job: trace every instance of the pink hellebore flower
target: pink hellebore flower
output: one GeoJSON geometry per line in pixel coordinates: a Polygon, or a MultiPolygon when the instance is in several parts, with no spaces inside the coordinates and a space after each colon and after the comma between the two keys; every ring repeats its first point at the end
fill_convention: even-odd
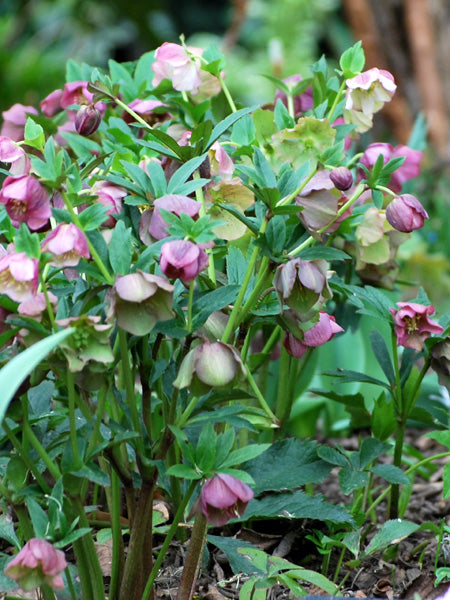
{"type": "Polygon", "coordinates": [[[184,240],[175,240],[164,243],[161,249],[160,266],[163,273],[170,279],[174,279],[178,278],[185,283],[194,280],[200,272],[208,263],[208,257],[205,251],[198,245],[190,241],[184,240]]]}
{"type": "Polygon", "coordinates": [[[222,180],[231,180],[233,176],[234,168],[235,170],[234,163],[220,143],[217,141],[212,144],[209,150],[208,155],[210,162],[210,174],[213,176],[220,176],[222,180]]]}
{"type": "Polygon", "coordinates": [[[29,299],[37,293],[39,273],[38,272],[38,259],[27,257],[24,252],[13,254],[6,254],[0,258],[0,293],[6,294],[13,300],[17,302],[22,302],[29,299]]]}
{"type": "MultiPolygon", "coordinates": [[[[17,310],[19,314],[21,314],[29,316],[34,317],[39,321],[42,314],[47,310],[47,303],[45,295],[43,292],[40,292],[20,303],[17,310]]],[[[57,306],[58,299],[52,292],[48,291],[47,295],[52,308],[57,306]]]]}
{"type": "MultiPolygon", "coordinates": [[[[153,86],[158,86],[164,78],[172,81],[173,88],[176,90],[196,93],[202,83],[200,72],[200,61],[189,53],[183,46],[174,43],[166,42],[156,50],[155,55],[156,59],[152,66],[155,75],[153,81],[153,86]]],[[[194,54],[201,55],[202,50],[198,48],[189,48],[194,54]]]]}
{"type": "Polygon", "coordinates": [[[8,137],[4,136],[0,136],[0,162],[8,163],[11,165],[10,170],[11,174],[15,176],[23,175],[28,173],[31,165],[30,160],[22,148],[18,144],[8,137]]]}
{"type": "Polygon", "coordinates": [[[61,574],[67,566],[64,553],[60,550],[55,549],[53,545],[44,539],[31,538],[7,566],[5,570],[5,574],[12,579],[16,580],[22,589],[27,590],[31,590],[44,584],[48,585],[54,589],[64,590],[64,583],[61,574]]]}
{"type": "Polygon", "coordinates": [[[285,335],[284,345],[288,353],[296,358],[301,358],[309,347],[316,347],[324,344],[333,338],[335,334],[345,330],[336,323],[334,316],[321,311],[319,317],[319,321],[310,329],[304,332],[304,339],[301,340],[289,332],[285,335]]]}
{"type": "Polygon", "coordinates": [[[206,481],[202,488],[198,502],[198,508],[210,524],[219,527],[225,525],[230,519],[242,516],[246,509],[249,501],[253,498],[254,494],[248,485],[230,474],[219,473],[206,481]]]}
{"type": "Polygon", "coordinates": [[[160,209],[166,210],[175,215],[180,216],[183,212],[195,219],[199,214],[201,207],[201,203],[187,196],[176,194],[170,194],[157,198],[154,202],[154,208],[148,228],[149,233],[154,239],[159,240],[169,236],[167,231],[168,225],[161,213],[160,209]]]}
{"type": "Polygon", "coordinates": [[[35,230],[39,229],[45,225],[51,216],[51,210],[49,196],[46,190],[35,177],[28,175],[23,175],[18,177],[8,176],[4,181],[0,193],[0,202],[4,204],[12,223],[15,227],[19,227],[22,222],[26,223],[31,230],[35,230]]]}
{"type": "Polygon", "coordinates": [[[52,117],[62,110],[61,101],[63,94],[63,90],[57,89],[52,92],[45,97],[40,103],[41,110],[44,115],[50,118],[52,117]]]}
{"type": "Polygon", "coordinates": [[[81,258],[90,258],[89,248],[87,239],[84,233],[77,227],[73,224],[62,223],[46,236],[41,245],[42,252],[51,254],[52,258],[50,264],[57,267],[72,267],[77,266],[81,258]]]}
{"type": "Polygon", "coordinates": [[[368,130],[372,125],[372,116],[382,108],[385,103],[391,100],[397,87],[394,81],[392,74],[385,70],[381,70],[375,67],[356,76],[346,81],[347,89],[344,110],[344,119],[346,123],[357,125],[356,131],[361,133],[368,130]]]}
{"type": "Polygon", "coordinates": [[[122,199],[129,194],[126,189],[116,185],[107,181],[100,180],[93,183],[92,190],[97,197],[97,201],[101,203],[104,207],[109,207],[106,214],[110,216],[103,224],[104,227],[115,227],[116,221],[112,215],[119,214],[122,209],[122,199]]]}
{"type": "Polygon", "coordinates": [[[93,93],[88,91],[88,81],[73,81],[65,84],[63,92],[60,98],[60,106],[63,108],[68,108],[69,106],[76,105],[91,104],[93,97],[93,93]]]}
{"type": "Polygon", "coordinates": [[[439,334],[443,332],[443,327],[434,321],[429,319],[428,315],[433,315],[435,311],[432,305],[427,306],[412,302],[397,302],[398,309],[389,308],[393,317],[398,346],[409,347],[421,352],[424,342],[432,333],[439,334]]]}
{"type": "Polygon", "coordinates": [[[388,187],[397,193],[401,191],[403,183],[418,176],[420,172],[420,163],[423,153],[417,150],[412,149],[405,145],[399,145],[395,147],[387,143],[375,143],[368,146],[360,160],[361,164],[369,169],[373,167],[380,154],[383,156],[384,164],[395,158],[405,157],[405,161],[392,175],[388,187]]]}
{"type": "Polygon", "coordinates": [[[16,103],[9,110],[2,112],[3,119],[3,123],[1,128],[0,135],[8,137],[14,141],[22,141],[24,138],[24,130],[28,115],[33,114],[37,116],[38,112],[34,107],[16,103]]]}
{"type": "Polygon", "coordinates": [[[422,205],[416,197],[410,194],[404,194],[394,198],[389,204],[386,209],[386,219],[393,228],[404,233],[408,233],[423,227],[425,219],[429,218],[428,214],[422,205]]]}

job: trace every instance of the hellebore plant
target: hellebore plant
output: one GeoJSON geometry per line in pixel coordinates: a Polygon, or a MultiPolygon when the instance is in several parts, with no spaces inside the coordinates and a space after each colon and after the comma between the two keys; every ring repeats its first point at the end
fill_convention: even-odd
{"type": "MultiPolygon", "coordinates": [[[[167,42],[132,65],[110,62],[109,72],[69,62],[67,84],[47,96],[38,108],[16,105],[4,113],[0,142],[2,184],[0,191],[0,356],[5,394],[1,399],[2,444],[10,466],[1,469],[0,493],[14,516],[7,539],[21,549],[5,571],[25,589],[40,586],[46,600],[66,583],[73,599],[104,600],[106,592],[94,542],[97,514],[105,515],[113,538],[109,600],[149,600],[173,537],[185,542],[186,528],[179,525],[194,519],[177,599],[192,600],[208,528],[268,514],[267,497],[320,481],[328,466],[314,448],[312,462],[321,466],[314,481],[271,484],[253,469],[260,454],[277,449],[289,428],[293,404],[307,391],[321,347],[346,337],[350,315],[357,326],[359,312],[370,310],[392,331],[392,351],[376,331],[371,342],[389,383],[368,378],[392,394],[387,426],[382,431],[376,416],[388,401],[381,397],[374,409],[372,442],[378,447],[396,431],[391,496],[391,515],[398,515],[398,485],[406,479],[401,469],[404,430],[430,363],[447,386],[449,379],[447,331],[430,318],[434,309],[423,299],[394,305],[377,287],[396,288],[398,247],[429,218],[419,199],[402,190],[403,183],[418,174],[419,153],[411,148],[376,144],[355,154],[358,142],[353,135],[370,129],[375,115],[397,89],[391,74],[374,68],[364,72],[364,55],[360,43],[345,52],[333,77],[322,58],[307,76],[276,80],[273,105],[238,108],[227,87],[225,57],[214,47],[202,49],[167,42]],[[154,521],[153,502],[159,495],[171,506],[171,521],[161,529],[154,521]],[[62,550],[72,545],[76,564],[69,571],[62,550]],[[153,548],[153,534],[164,537],[159,551],[153,548]],[[412,364],[424,358],[420,373],[412,364]],[[130,534],[124,541],[123,524],[130,534]]],[[[335,592],[336,584],[300,567],[288,582],[297,591],[303,579],[335,592]]],[[[338,369],[334,376],[357,382],[365,375],[338,369]]],[[[338,514],[347,527],[357,527],[353,515],[342,508],[338,514]]]]}

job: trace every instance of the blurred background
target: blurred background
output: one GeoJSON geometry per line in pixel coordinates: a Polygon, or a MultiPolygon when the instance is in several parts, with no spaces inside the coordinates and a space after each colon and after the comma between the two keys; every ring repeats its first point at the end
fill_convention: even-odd
{"type": "MultiPolygon", "coordinates": [[[[421,282],[440,311],[450,311],[450,229],[447,224],[450,205],[448,157],[449,152],[450,76],[450,3],[445,0],[271,0],[80,0],[0,0],[0,112],[17,102],[38,106],[41,99],[64,83],[65,65],[68,59],[103,67],[111,57],[118,61],[132,61],[166,41],[178,42],[181,33],[191,45],[206,46],[214,42],[227,56],[226,79],[233,95],[240,104],[264,103],[273,101],[274,84],[262,76],[268,74],[284,77],[296,73],[308,75],[308,66],[323,54],[337,62],[339,55],[355,41],[361,39],[367,56],[367,68],[375,66],[388,69],[394,74],[398,87],[394,101],[388,104],[367,142],[380,141],[407,144],[419,116],[423,116],[427,125],[428,146],[422,164],[422,175],[408,191],[418,195],[432,217],[421,234],[413,236],[403,252],[402,265],[405,280],[421,282]]],[[[416,290],[411,286],[410,296],[414,296],[416,290]]]]}

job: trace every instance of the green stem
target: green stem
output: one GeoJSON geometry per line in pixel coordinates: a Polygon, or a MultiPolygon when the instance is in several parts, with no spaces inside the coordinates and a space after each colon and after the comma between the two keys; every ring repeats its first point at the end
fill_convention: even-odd
{"type": "Polygon", "coordinates": [[[290,379],[289,375],[291,371],[291,358],[285,348],[281,347],[279,366],[278,383],[277,396],[275,408],[275,414],[280,424],[280,428],[279,432],[281,432],[290,414],[292,399],[289,393],[290,389],[290,379]]]}
{"type": "Polygon", "coordinates": [[[182,502],[178,506],[177,510],[173,518],[173,521],[166,535],[165,539],[156,559],[149,577],[141,600],[148,600],[150,596],[153,585],[171,542],[178,528],[179,523],[183,517],[186,507],[197,485],[197,480],[191,481],[182,502]]]}
{"type": "Polygon", "coordinates": [[[273,413],[264,397],[259,389],[253,376],[248,366],[245,364],[246,376],[250,387],[256,396],[261,407],[274,424],[279,425],[278,420],[275,414],[273,413]]]}
{"type": "Polygon", "coordinates": [[[260,266],[258,270],[258,278],[252,291],[243,305],[241,310],[239,314],[239,319],[237,325],[244,320],[245,316],[251,308],[253,308],[261,292],[265,285],[266,281],[266,276],[269,268],[270,260],[268,256],[264,256],[261,261],[260,266]]]}
{"type": "Polygon", "coordinates": [[[182,574],[178,591],[177,600],[192,600],[199,572],[208,525],[206,518],[199,512],[196,513],[188,551],[182,574]]]}
{"type": "Polygon", "coordinates": [[[178,418],[176,422],[176,426],[181,429],[183,428],[198,403],[198,397],[193,395],[187,406],[183,412],[178,418]]]}
{"type": "Polygon", "coordinates": [[[336,94],[334,101],[328,113],[328,118],[331,123],[334,122],[334,113],[338,104],[341,99],[343,92],[346,87],[346,81],[344,80],[341,84],[340,88],[336,94]]]}
{"type": "Polygon", "coordinates": [[[194,290],[195,286],[195,282],[193,280],[189,282],[188,303],[187,325],[187,329],[190,334],[192,331],[192,322],[193,304],[194,290]]]}
{"type": "Polygon", "coordinates": [[[294,119],[295,119],[294,99],[292,93],[288,93],[286,96],[287,100],[287,107],[289,115],[294,119]]]}
{"type": "MultiPolygon", "coordinates": [[[[316,232],[316,235],[320,235],[326,231],[344,212],[354,204],[366,189],[365,185],[361,184],[356,189],[354,193],[350,199],[338,210],[334,218],[330,220],[327,224],[316,232]]],[[[289,256],[295,256],[299,254],[302,250],[317,242],[317,241],[313,236],[309,236],[308,238],[293,250],[289,252],[289,256]]]]}
{"type": "Polygon", "coordinates": [[[44,268],[43,272],[39,274],[40,286],[44,294],[46,304],[46,308],[49,319],[51,325],[52,331],[57,331],[53,309],[49,298],[48,291],[45,279],[48,271],[49,265],[47,264],[44,268]]]}
{"type": "Polygon", "coordinates": [[[57,481],[62,475],[56,463],[54,463],[44,448],[41,443],[32,430],[29,424],[28,420],[23,422],[23,433],[27,438],[32,446],[36,451],[46,466],[53,478],[57,481]]]}
{"type": "Polygon", "coordinates": [[[277,202],[276,207],[284,206],[290,204],[302,190],[311,179],[312,179],[316,172],[314,169],[307,177],[303,179],[297,188],[292,193],[285,197],[281,199],[277,202]]]}
{"type": "Polygon", "coordinates": [[[111,571],[111,578],[109,592],[109,600],[117,600],[119,592],[123,570],[123,544],[122,531],[120,519],[120,509],[121,505],[120,498],[120,484],[118,476],[112,468],[111,472],[112,508],[111,518],[113,545],[111,571]]]}
{"type": "MultiPolygon", "coordinates": [[[[215,287],[217,285],[214,260],[214,256],[211,248],[206,250],[209,258],[208,267],[208,275],[215,287]]],[[[205,196],[202,188],[197,188],[195,191],[196,199],[201,205],[199,213],[200,217],[207,215],[207,209],[206,205],[205,196]]],[[[197,169],[193,174],[193,179],[200,179],[200,174],[197,169]]]]}
{"type": "Polygon", "coordinates": [[[68,368],[66,377],[67,381],[68,395],[69,420],[70,428],[70,439],[74,466],[74,470],[80,469],[82,465],[82,459],[80,455],[76,427],[76,395],[73,374],[68,368]]]}
{"type": "Polygon", "coordinates": [[[234,114],[237,110],[235,104],[227,86],[223,78],[220,73],[217,76],[217,77],[219,81],[223,92],[227,100],[231,110],[234,114]]]}

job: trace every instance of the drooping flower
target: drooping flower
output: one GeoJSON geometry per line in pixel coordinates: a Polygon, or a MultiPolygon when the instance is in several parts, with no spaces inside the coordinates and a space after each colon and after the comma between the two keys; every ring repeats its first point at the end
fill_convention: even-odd
{"type": "Polygon", "coordinates": [[[420,162],[424,153],[413,149],[405,145],[399,145],[394,147],[388,143],[375,143],[368,146],[360,160],[361,163],[370,170],[374,165],[380,154],[383,156],[384,164],[395,158],[405,157],[405,159],[402,165],[394,171],[387,186],[397,193],[401,191],[403,183],[418,176],[420,172],[420,162]]]}
{"type": "Polygon", "coordinates": [[[448,389],[450,389],[450,339],[447,338],[433,345],[430,351],[431,357],[431,367],[438,376],[439,384],[444,386],[448,389]]]}
{"type": "Polygon", "coordinates": [[[284,339],[284,346],[289,354],[297,358],[301,358],[308,348],[320,346],[324,344],[333,338],[335,334],[344,331],[342,327],[336,323],[335,317],[325,312],[321,311],[319,315],[319,321],[309,329],[305,331],[303,340],[300,339],[291,332],[287,332],[284,339]]]}
{"type": "Polygon", "coordinates": [[[253,492],[248,485],[231,475],[223,473],[219,473],[207,480],[203,486],[200,495],[198,503],[198,508],[210,524],[219,527],[225,525],[230,519],[242,516],[247,508],[248,503],[254,496],[253,492]]]}
{"type": "Polygon", "coordinates": [[[34,107],[16,103],[9,110],[2,112],[3,122],[0,133],[3,136],[8,137],[14,141],[22,141],[24,138],[24,132],[25,126],[28,116],[32,114],[37,115],[38,111],[34,107]]]}
{"type": "Polygon", "coordinates": [[[190,350],[182,362],[174,386],[181,389],[188,386],[194,394],[199,395],[206,393],[212,389],[229,387],[235,384],[245,376],[245,370],[239,353],[233,346],[217,341],[217,342],[201,344],[190,350]]]}
{"type": "Polygon", "coordinates": [[[424,305],[412,302],[397,302],[398,309],[390,308],[390,311],[393,317],[395,333],[397,340],[397,345],[414,349],[418,351],[422,350],[425,340],[432,334],[441,334],[444,328],[428,317],[435,312],[433,305],[424,305]]]}
{"type": "Polygon", "coordinates": [[[44,584],[49,585],[52,589],[60,590],[64,589],[64,583],[61,574],[67,566],[65,558],[64,552],[55,548],[51,543],[43,539],[35,538],[31,538],[20,551],[5,568],[5,574],[12,579],[18,582],[19,586],[24,590],[32,590],[44,584]]]}
{"type": "Polygon", "coordinates": [[[154,239],[159,240],[169,236],[167,229],[169,226],[162,215],[160,209],[165,210],[175,215],[180,216],[183,212],[192,218],[196,218],[199,214],[201,207],[201,203],[187,196],[179,194],[170,194],[157,198],[154,202],[154,207],[147,230],[154,239]]]}
{"type": "Polygon", "coordinates": [[[0,202],[4,204],[12,223],[15,227],[19,227],[22,222],[26,223],[31,230],[35,230],[39,229],[45,225],[51,216],[51,209],[49,197],[47,191],[36,178],[31,175],[23,175],[16,177],[8,176],[4,181],[0,193],[0,202]]]}
{"type": "Polygon", "coordinates": [[[0,293],[6,294],[10,298],[17,302],[22,302],[33,297],[37,293],[39,275],[38,268],[38,259],[28,257],[25,253],[6,254],[0,258],[0,293]]]}
{"type": "Polygon", "coordinates": [[[163,277],[146,273],[141,271],[137,272],[118,277],[109,296],[110,310],[109,318],[114,314],[117,319],[118,325],[126,331],[135,335],[144,335],[150,332],[158,321],[170,320],[174,315],[172,308],[173,300],[172,296],[174,287],[163,277]]]}
{"type": "Polygon", "coordinates": [[[62,223],[46,236],[41,245],[42,252],[52,254],[52,259],[49,264],[58,267],[73,267],[77,265],[82,257],[86,259],[90,257],[88,242],[84,233],[72,223],[62,223]]]}
{"type": "Polygon", "coordinates": [[[332,295],[327,280],[328,268],[328,264],[325,260],[319,259],[308,261],[297,258],[292,259],[278,267],[274,276],[273,283],[281,305],[287,304],[296,314],[299,319],[303,321],[307,321],[314,316],[322,306],[326,300],[330,299],[332,295]]]}
{"type": "Polygon", "coordinates": [[[119,214],[122,209],[122,200],[128,193],[126,189],[120,186],[114,184],[108,181],[98,180],[92,186],[92,191],[97,197],[97,201],[100,202],[103,206],[108,207],[106,214],[110,216],[108,218],[102,225],[105,227],[114,227],[116,223],[116,220],[113,215],[119,214]]]}
{"type": "Polygon", "coordinates": [[[389,204],[386,209],[386,219],[393,228],[401,232],[408,233],[423,227],[425,219],[429,218],[428,214],[418,199],[411,194],[404,194],[394,198],[389,204]]]}
{"type": "Polygon", "coordinates": [[[174,43],[166,42],[156,50],[155,55],[156,59],[152,66],[155,75],[153,79],[153,86],[158,86],[164,78],[171,80],[174,89],[178,91],[197,92],[202,82],[200,71],[201,61],[192,54],[201,55],[202,50],[198,48],[189,48],[189,51],[182,46],[174,43]]]}
{"type": "Polygon", "coordinates": [[[10,165],[10,171],[11,175],[18,176],[28,174],[31,164],[30,160],[20,145],[19,145],[11,139],[4,136],[0,136],[0,162],[9,163],[10,165]]]}
{"type": "Polygon", "coordinates": [[[375,67],[346,80],[347,90],[343,116],[346,123],[356,125],[356,131],[361,133],[367,131],[372,125],[372,120],[373,114],[379,111],[385,103],[391,100],[397,87],[394,81],[392,74],[385,70],[381,70],[375,67]]]}
{"type": "Polygon", "coordinates": [[[216,140],[209,149],[208,154],[210,165],[210,174],[213,176],[220,176],[222,180],[231,180],[232,178],[235,167],[233,162],[221,144],[216,140]]]}
{"type": "Polygon", "coordinates": [[[194,280],[201,271],[205,268],[208,263],[208,257],[205,251],[198,245],[193,242],[186,240],[173,240],[164,243],[161,249],[160,262],[161,271],[170,279],[179,279],[184,282],[189,282],[194,280]]]}

